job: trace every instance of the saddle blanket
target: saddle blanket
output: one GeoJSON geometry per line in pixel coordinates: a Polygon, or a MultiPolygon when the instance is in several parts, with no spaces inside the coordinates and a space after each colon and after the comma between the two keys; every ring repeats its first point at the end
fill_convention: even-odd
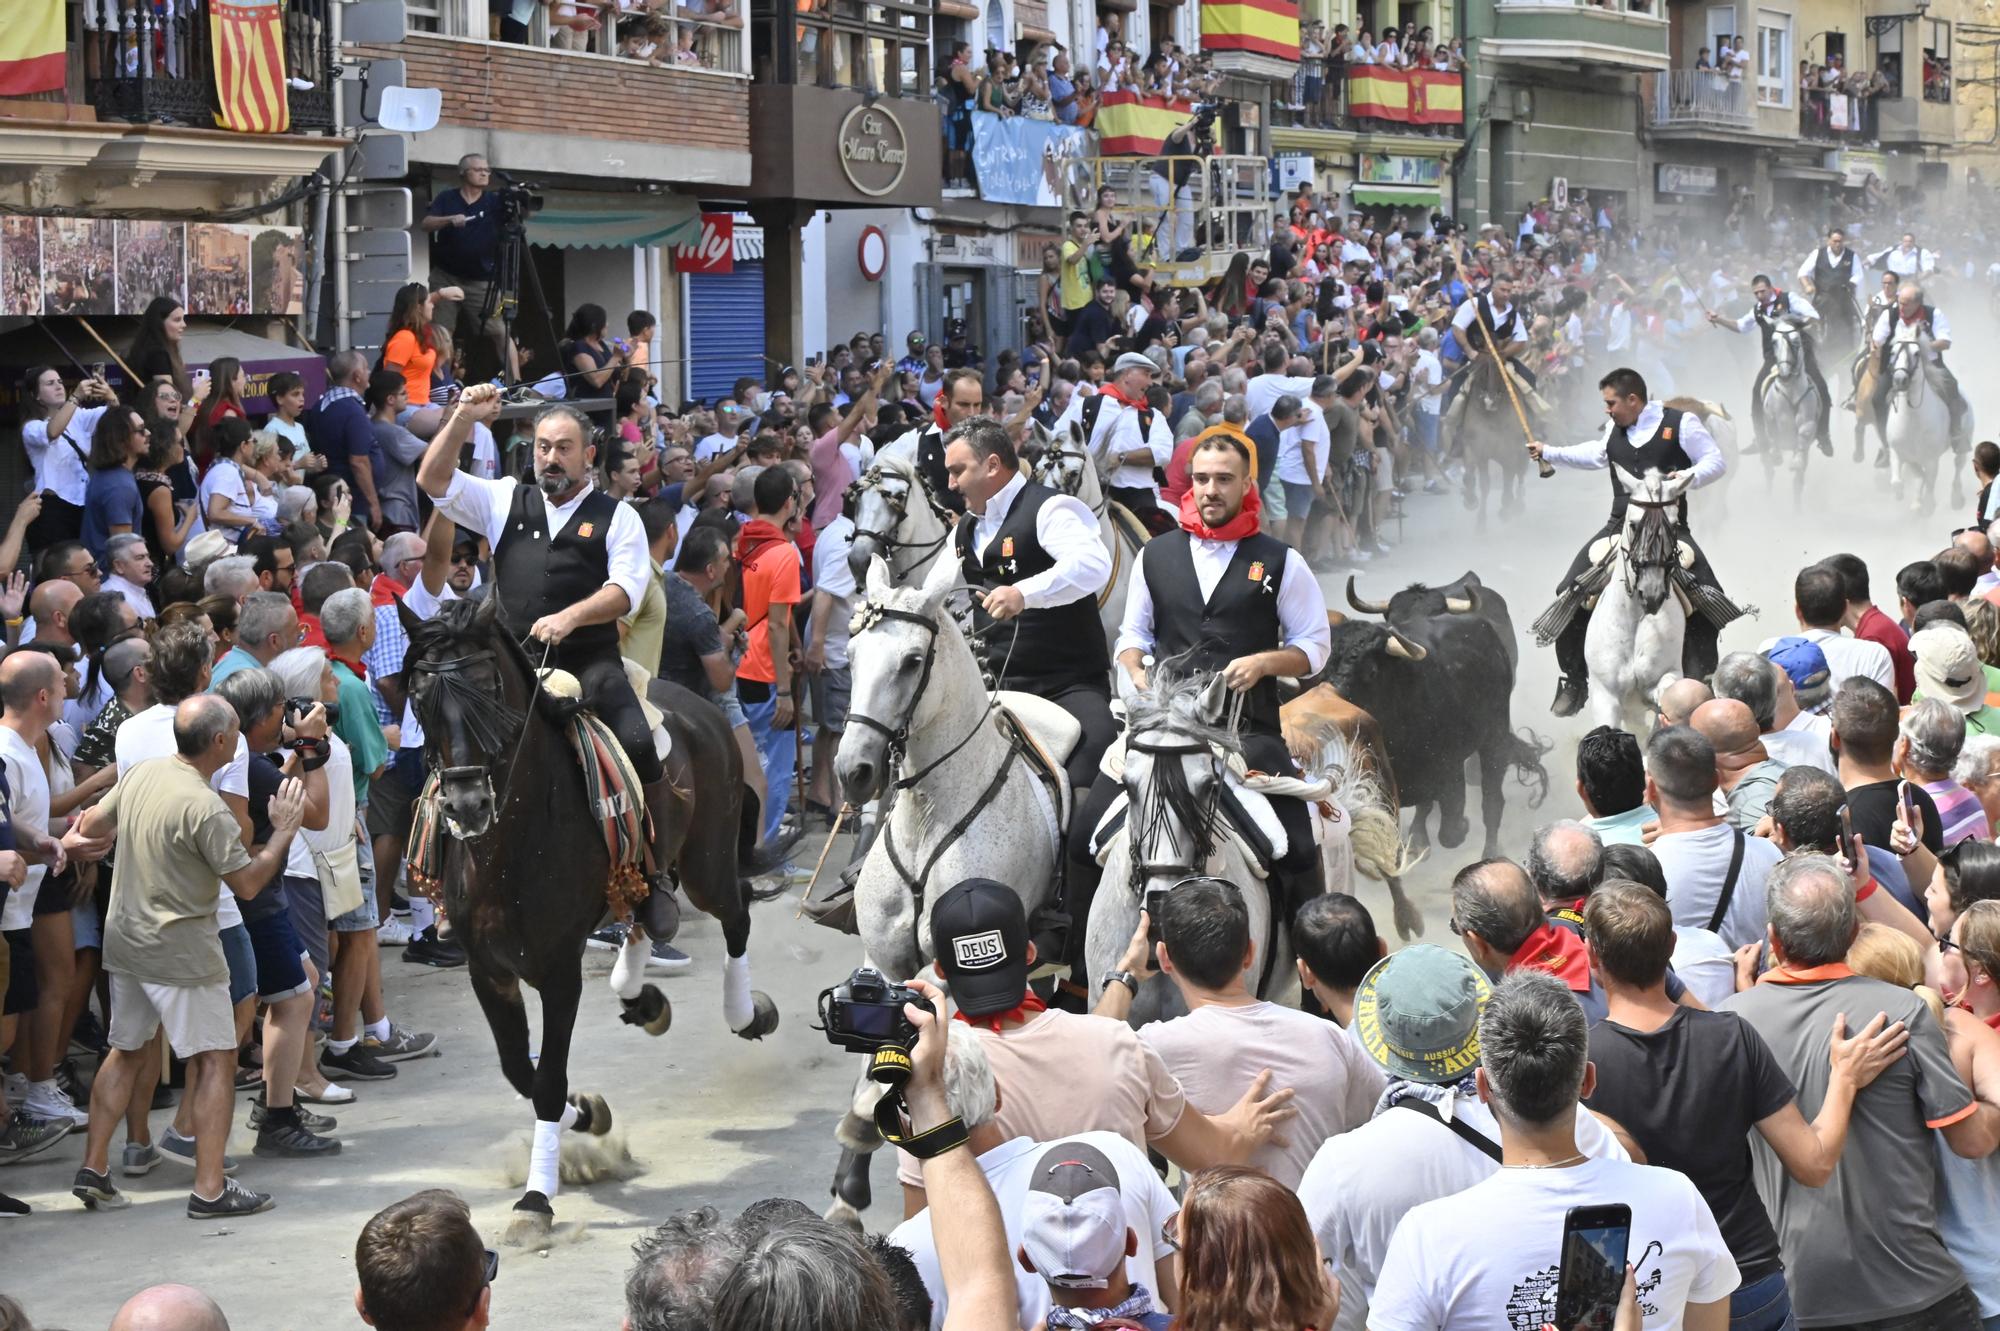
{"type": "MultiPolygon", "coordinates": [[[[1556,641],[1580,609],[1593,606],[1610,579],[1618,551],[1616,539],[1608,539],[1601,555],[1530,626],[1538,645],[1546,647],[1556,641]]],[[[1686,566],[1691,553],[1682,545],[1682,561],[1671,570],[1673,585],[1689,613],[1699,613],[1719,630],[1749,612],[1735,604],[1725,593],[1698,580],[1686,566]]]]}

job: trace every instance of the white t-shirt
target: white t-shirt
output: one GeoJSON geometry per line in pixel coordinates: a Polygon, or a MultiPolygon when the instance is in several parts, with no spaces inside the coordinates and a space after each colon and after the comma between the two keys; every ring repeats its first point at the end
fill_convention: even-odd
{"type": "Polygon", "coordinates": [[[1304,449],[1311,446],[1318,475],[1325,479],[1330,451],[1330,437],[1321,408],[1309,399],[1302,402],[1303,414],[1298,423],[1281,431],[1277,459],[1272,475],[1281,482],[1302,485],[1310,483],[1304,460],[1304,449]]]}
{"type": "Polygon", "coordinates": [[[825,640],[825,662],[828,669],[845,669],[849,663],[848,649],[851,608],[849,603],[856,593],[856,583],[847,560],[854,533],[853,520],[842,514],[819,532],[814,549],[812,577],[814,588],[841,602],[831,610],[825,640]]]}
{"type": "Polygon", "coordinates": [[[309,442],[302,422],[288,422],[274,414],[263,428],[286,442],[285,452],[288,460],[301,457],[309,451],[309,442]]]}
{"type": "MultiPolygon", "coordinates": [[[[0,765],[4,765],[11,801],[11,818],[18,844],[27,844],[31,834],[48,834],[50,791],[47,772],[34,748],[12,728],[0,725],[0,765]]],[[[30,864],[23,884],[9,892],[0,913],[0,930],[28,929],[32,922],[33,907],[48,869],[45,865],[30,864]]]]}
{"type": "Polygon", "coordinates": [[[694,461],[699,463],[719,454],[727,452],[734,447],[736,441],[734,436],[717,432],[705,436],[698,441],[693,456],[694,461]]]}
{"type": "Polygon", "coordinates": [[[1441,395],[1437,390],[1444,378],[1441,360],[1435,351],[1419,350],[1412,368],[1412,383],[1425,390],[1418,399],[1418,410],[1435,416],[1440,411],[1441,395]]]}
{"type": "MultiPolygon", "coordinates": [[[[1315,1156],[1297,1190],[1320,1247],[1341,1281],[1341,1301],[1334,1331],[1360,1331],[1370,1323],[1369,1304],[1392,1237],[1405,1215],[1417,1205],[1457,1194],[1500,1172],[1496,1162],[1477,1148],[1454,1137],[1448,1127],[1425,1118],[1420,1111],[1391,1106],[1352,1131],[1329,1139],[1315,1156]]],[[[1594,1159],[1629,1160],[1626,1150],[1587,1108],[1579,1108],[1576,1125],[1578,1149],[1594,1159]]],[[[1453,1096],[1449,1112],[1497,1146],[1500,1133],[1490,1110],[1470,1095],[1453,1096]]]]}
{"type": "Polygon", "coordinates": [[[1384,1073],[1345,1030],[1333,1023],[1293,1008],[1260,1001],[1240,1006],[1206,1005],[1182,1017],[1139,1027],[1139,1038],[1154,1048],[1180,1082],[1190,1104],[1208,1115],[1220,1115],[1234,1106],[1262,1070],[1272,1071],[1271,1090],[1292,1089],[1298,1114],[1280,1132],[1286,1144],[1266,1143],[1246,1161],[1294,1190],[1325,1140],[1367,1122],[1385,1085],[1384,1073]]]}
{"type": "MultiPolygon", "coordinates": [[[[199,487],[199,510],[205,518],[210,511],[212,495],[221,494],[228,498],[234,512],[243,516],[251,516],[252,505],[240,467],[232,460],[222,459],[217,461],[203,477],[199,487]]],[[[239,543],[251,529],[219,525],[216,530],[220,531],[233,543],[239,543]]]]}
{"type": "MultiPolygon", "coordinates": [[[[412,581],[403,599],[403,606],[414,616],[423,621],[435,617],[444,604],[460,598],[448,582],[437,595],[430,594],[421,575],[412,581]]],[[[424,733],[407,692],[400,722],[400,749],[422,748],[425,742],[424,733]]]]}
{"type": "MultiPolygon", "coordinates": [[[[1733,853],[1734,830],[1725,822],[1697,831],[1662,834],[1651,847],[1661,865],[1668,887],[1667,899],[1677,927],[1707,928],[1719,901],[1733,853]]],[[[1767,920],[1765,881],[1770,870],[1784,857],[1773,841],[1745,834],[1743,857],[1728,910],[1715,931],[1730,948],[1764,940],[1767,920]]]]}
{"type": "Polygon", "coordinates": [[[65,430],[54,440],[49,439],[46,420],[30,420],[21,426],[22,440],[34,472],[34,488],[38,491],[53,491],[67,501],[80,506],[85,503],[88,483],[87,459],[97,424],[108,408],[93,407],[75,410],[65,430]],[[62,435],[75,443],[75,449],[62,435]]]}
{"type": "Polygon", "coordinates": [[[1462,1194],[1421,1204],[1405,1217],[1389,1246],[1367,1320],[1371,1331],[1509,1331],[1553,1321],[1565,1216],[1572,1207],[1620,1203],[1632,1209],[1628,1258],[1635,1270],[1645,1331],[1677,1331],[1687,1305],[1722,1301],[1738,1287],[1739,1273],[1707,1204],[1687,1176],[1669,1169],[1608,1160],[1588,1160],[1573,1167],[1541,1170],[1503,1169],[1462,1194]]]}
{"type": "MultiPolygon", "coordinates": [[[[1886,647],[1879,643],[1824,629],[1802,629],[1790,636],[1801,637],[1818,645],[1827,662],[1829,670],[1828,689],[1830,694],[1837,691],[1846,678],[1861,676],[1871,679],[1893,692],[1896,688],[1892,661],[1886,647]]],[[[1780,639],[1774,637],[1764,641],[1758,648],[1759,654],[1767,654],[1780,639]]]]}
{"type": "MultiPolygon", "coordinates": [[[[1164,1225],[1180,1208],[1149,1163],[1145,1154],[1117,1134],[1093,1130],[1058,1139],[1086,1144],[1101,1152],[1117,1172],[1129,1227],[1137,1237],[1137,1253],[1126,1258],[1127,1277],[1155,1294],[1156,1309],[1166,1311],[1157,1301],[1156,1249],[1164,1225]]],[[[976,1157],[994,1193],[1006,1233],[1006,1246],[1017,1285],[1021,1326],[1033,1327],[1046,1316],[1050,1303],[1046,1281],[1022,1269],[1014,1255],[1021,1245],[1022,1212],[1037,1160],[1057,1142],[1043,1143],[1021,1135],[976,1157]]],[[[928,1208],[891,1230],[888,1241],[909,1252],[933,1300],[931,1331],[941,1331],[948,1305],[928,1208]]]]}
{"type": "Polygon", "coordinates": [[[317,850],[322,857],[343,845],[354,841],[356,808],[351,751],[344,741],[329,731],[331,754],[323,769],[328,789],[328,820],[324,830],[313,831],[302,826],[289,845],[284,874],[309,879],[319,876],[312,851],[317,850]]]}
{"type": "MultiPolygon", "coordinates": [[[[173,732],[174,707],[159,703],[127,719],[118,729],[114,743],[115,762],[120,779],[141,762],[171,757],[178,752],[173,732]]],[[[248,799],[247,745],[239,734],[234,758],[210,778],[211,787],[220,794],[248,799]]],[[[216,918],[218,931],[242,924],[240,908],[232,890],[218,879],[219,903],[216,918]]]]}

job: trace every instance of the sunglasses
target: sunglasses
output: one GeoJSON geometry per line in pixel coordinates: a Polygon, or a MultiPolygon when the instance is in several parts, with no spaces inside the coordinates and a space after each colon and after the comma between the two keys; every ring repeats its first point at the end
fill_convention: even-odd
{"type": "Polygon", "coordinates": [[[454,553],[450,558],[450,563],[454,566],[463,565],[472,566],[477,564],[476,554],[460,554],[454,553]]]}

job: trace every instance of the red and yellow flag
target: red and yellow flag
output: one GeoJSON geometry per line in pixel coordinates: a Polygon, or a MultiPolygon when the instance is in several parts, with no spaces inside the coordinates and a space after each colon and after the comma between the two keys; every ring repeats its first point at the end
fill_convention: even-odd
{"type": "Polygon", "coordinates": [[[4,20],[0,20],[0,96],[14,96],[62,90],[66,79],[63,0],[10,0],[4,20]]]}
{"type": "Polygon", "coordinates": [[[215,85],[220,108],[215,117],[220,127],[243,133],[283,134],[290,128],[283,36],[283,6],[280,0],[210,0],[210,21],[215,85]]]}
{"type": "Polygon", "coordinates": [[[1462,74],[1427,70],[1401,70],[1380,66],[1349,66],[1348,107],[1354,116],[1414,124],[1458,124],[1463,122],[1462,74]]]}
{"type": "Polygon", "coordinates": [[[1106,156],[1159,154],[1163,138],[1192,116],[1193,106],[1189,102],[1142,96],[1132,92],[1114,92],[1102,94],[1093,125],[1100,135],[1099,153],[1106,156]]]}
{"type": "Polygon", "coordinates": [[[1295,0],[1206,0],[1201,9],[1202,49],[1210,51],[1241,51],[1294,61],[1300,58],[1299,8],[1295,0]]]}

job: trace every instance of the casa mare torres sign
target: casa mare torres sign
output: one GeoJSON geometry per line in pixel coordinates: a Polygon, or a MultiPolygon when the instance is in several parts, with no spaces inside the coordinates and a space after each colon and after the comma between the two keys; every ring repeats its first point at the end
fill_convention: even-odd
{"type": "Polygon", "coordinates": [[[903,126],[894,114],[878,104],[874,106],[856,106],[842,120],[838,133],[839,160],[846,179],[860,193],[873,197],[884,196],[894,191],[902,181],[908,165],[909,145],[903,126]]]}

